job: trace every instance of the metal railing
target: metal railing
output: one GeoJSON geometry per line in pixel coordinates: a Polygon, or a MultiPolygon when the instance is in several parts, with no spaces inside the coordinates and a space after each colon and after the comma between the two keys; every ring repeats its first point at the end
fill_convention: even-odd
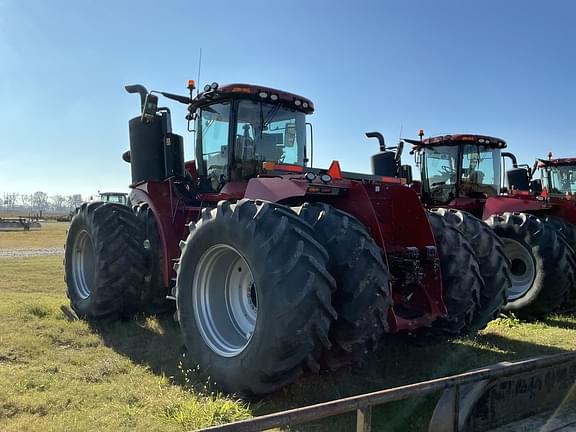
{"type": "Polygon", "coordinates": [[[489,379],[508,377],[525,372],[561,365],[569,362],[576,361],[576,352],[570,352],[509,363],[501,363],[472,371],[446,377],[360,395],[275,413],[233,423],[206,428],[200,431],[221,432],[232,431],[236,432],[259,431],[280,427],[293,426],[356,411],[356,432],[371,432],[372,408],[375,406],[416,397],[425,396],[454,387],[454,431],[458,432],[459,426],[460,387],[469,384],[489,379]]]}

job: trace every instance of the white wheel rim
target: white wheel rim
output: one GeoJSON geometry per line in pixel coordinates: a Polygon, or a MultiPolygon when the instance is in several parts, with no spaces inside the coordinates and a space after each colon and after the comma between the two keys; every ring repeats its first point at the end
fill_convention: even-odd
{"type": "Polygon", "coordinates": [[[72,268],[73,286],[78,297],[82,300],[87,299],[91,294],[95,270],[95,252],[91,236],[86,230],[82,230],[77,236],[74,242],[72,252],[72,268]]]}
{"type": "Polygon", "coordinates": [[[196,268],[193,281],[193,298],[195,318],[200,333],[206,344],[216,353],[224,357],[233,357],[241,353],[249,343],[255,328],[257,319],[258,301],[252,272],[245,258],[235,249],[229,245],[219,244],[208,249],[201,257],[196,268]]]}
{"type": "Polygon", "coordinates": [[[506,292],[508,301],[513,301],[525,295],[531,288],[535,280],[536,272],[534,260],[530,251],[518,241],[508,238],[502,238],[504,245],[504,249],[505,253],[511,262],[511,273],[512,285],[506,292]]]}

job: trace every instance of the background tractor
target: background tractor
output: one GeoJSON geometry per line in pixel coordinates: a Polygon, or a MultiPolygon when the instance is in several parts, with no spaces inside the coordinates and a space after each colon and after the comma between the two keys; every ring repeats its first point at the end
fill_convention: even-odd
{"type": "MultiPolygon", "coordinates": [[[[507,196],[491,197],[486,201],[484,215],[494,221],[495,230],[508,231],[513,227],[515,237],[510,237],[509,249],[516,259],[513,263],[519,272],[536,279],[539,267],[546,269],[551,286],[556,286],[555,295],[549,302],[547,308],[555,308],[563,297],[562,308],[575,308],[576,302],[576,158],[553,159],[551,152],[548,159],[537,159],[532,168],[527,165],[519,166],[515,157],[511,154],[512,168],[507,174],[510,191],[507,196]],[[527,231],[535,222],[534,218],[538,218],[544,227],[552,227],[555,231],[558,239],[549,236],[546,250],[556,257],[545,261],[537,256],[530,260],[522,248],[521,227],[525,226],[527,231]],[[533,216],[529,218],[513,212],[520,212],[533,216]],[[562,286],[568,287],[562,295],[562,286]]],[[[546,229],[533,226],[534,237],[541,237],[543,242],[546,235],[546,229]]]]}
{"type": "MultiPolygon", "coordinates": [[[[501,296],[498,286],[506,289],[507,303],[504,308],[525,317],[539,317],[557,309],[573,289],[576,270],[573,250],[562,233],[573,230],[564,223],[570,210],[560,210],[571,206],[554,204],[551,199],[541,197],[542,180],[532,178],[533,170],[526,166],[519,166],[514,154],[501,151],[507,147],[503,140],[488,136],[467,134],[439,136],[425,139],[421,130],[419,140],[403,140],[413,145],[412,152],[420,169],[421,181],[413,183],[425,205],[447,218],[452,224],[463,230],[478,254],[486,284],[494,288],[485,290],[486,295],[501,296]],[[502,173],[506,158],[512,160],[512,168],[506,172],[508,187],[503,187],[502,173]],[[486,225],[480,224],[478,218],[482,218],[496,235],[479,237],[478,233],[487,231],[486,225]]],[[[542,178],[550,184],[550,163],[539,161],[539,165],[545,174],[542,178]]],[[[553,200],[568,204],[571,198],[565,194],[553,200]]],[[[562,178],[571,178],[567,172],[562,178]]]]}
{"type": "Polygon", "coordinates": [[[326,170],[310,167],[311,144],[307,144],[306,116],[313,113],[313,102],[301,96],[266,87],[244,84],[210,85],[193,97],[194,83],[189,83],[190,96],[148,91],[141,85],[127,86],[127,92],[139,94],[141,114],[129,121],[130,149],[122,156],[131,166],[132,179],[130,201],[134,208],[103,202],[84,203],[72,220],[66,243],[65,267],[68,292],[73,310],[86,319],[113,319],[139,310],[153,311],[171,308],[166,299],[175,300],[176,313],[190,361],[226,391],[247,394],[264,394],[287,384],[307,370],[334,369],[356,362],[375,347],[384,332],[422,332],[451,336],[470,334],[485,326],[489,316],[480,300],[485,287],[476,256],[464,235],[436,213],[428,216],[416,192],[392,177],[343,172],[336,161],[326,170]],[[187,121],[195,139],[195,161],[184,162],[182,137],[172,132],[170,108],[158,106],[158,95],[187,105],[187,121]]]}
{"type": "Polygon", "coordinates": [[[98,199],[94,199],[97,201],[116,203],[125,205],[129,205],[128,198],[128,194],[124,192],[102,192],[98,191],[98,199]]]}

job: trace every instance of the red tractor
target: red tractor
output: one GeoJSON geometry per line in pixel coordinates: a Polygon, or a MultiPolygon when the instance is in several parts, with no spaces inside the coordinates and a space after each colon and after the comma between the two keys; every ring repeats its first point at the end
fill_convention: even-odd
{"type": "MultiPolygon", "coordinates": [[[[453,225],[461,228],[472,243],[481,262],[481,268],[486,284],[493,287],[492,294],[500,296],[497,286],[505,288],[507,300],[504,310],[513,311],[523,317],[540,317],[557,309],[574,286],[575,269],[573,251],[560,231],[570,231],[561,218],[567,221],[576,221],[566,216],[570,214],[569,197],[543,199],[541,181],[532,178],[532,170],[526,166],[519,166],[513,154],[501,151],[507,146],[502,139],[487,136],[467,134],[439,136],[425,139],[421,130],[419,140],[403,140],[412,144],[417,164],[420,168],[421,182],[414,182],[425,205],[444,215],[453,225]],[[478,218],[484,219],[499,239],[493,236],[490,244],[473,240],[479,230],[487,227],[479,224],[478,218]],[[509,188],[502,188],[502,169],[505,157],[512,160],[513,168],[506,172],[509,188]],[[502,251],[507,258],[502,260],[502,251]]],[[[540,161],[541,167],[548,173],[553,162],[540,161]]]]}
{"type": "Polygon", "coordinates": [[[485,305],[479,301],[485,288],[476,257],[463,235],[435,213],[428,216],[416,193],[396,178],[343,172],[336,161],[327,169],[311,168],[312,145],[307,145],[307,115],[313,114],[313,102],[301,96],[266,87],[245,84],[209,85],[193,98],[194,82],[189,83],[190,96],[148,91],[141,85],[127,86],[127,92],[140,94],[141,114],[129,121],[130,149],[122,157],[131,164],[132,181],[130,199],[134,209],[112,203],[94,202],[83,204],[73,217],[66,242],[65,267],[68,295],[75,313],[89,320],[114,319],[136,311],[152,312],[166,308],[166,301],[175,301],[176,314],[190,361],[226,391],[247,394],[263,394],[280,388],[307,370],[334,369],[356,361],[374,347],[384,332],[427,332],[455,336],[473,333],[486,325],[485,305]],[[158,106],[158,94],[187,105],[189,127],[195,139],[195,161],[184,162],[182,137],[172,132],[169,108],[158,106]]]}
{"type": "MultiPolygon", "coordinates": [[[[526,280],[526,286],[540,277],[548,282],[551,289],[539,295],[547,294],[548,302],[540,309],[544,312],[557,308],[559,304],[564,308],[573,308],[576,304],[576,158],[554,159],[550,153],[548,160],[538,159],[531,169],[528,165],[519,166],[515,157],[510,155],[513,168],[506,173],[510,190],[508,195],[487,198],[483,217],[488,218],[496,232],[505,237],[506,250],[512,262],[512,272],[526,280]],[[538,171],[541,178],[535,178],[538,171]],[[548,231],[555,231],[554,235],[548,231]]],[[[529,292],[525,296],[523,291],[519,289],[517,303],[521,306],[523,300],[527,305],[538,292],[529,292]]]]}

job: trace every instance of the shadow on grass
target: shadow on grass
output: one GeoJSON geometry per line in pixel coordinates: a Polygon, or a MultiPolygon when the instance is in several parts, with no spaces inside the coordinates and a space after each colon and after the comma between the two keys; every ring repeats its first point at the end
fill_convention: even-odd
{"type": "Polygon", "coordinates": [[[553,327],[564,329],[568,329],[572,330],[576,329],[576,322],[569,321],[565,321],[560,319],[553,318],[549,318],[542,321],[547,325],[553,327]]]}
{"type": "MultiPolygon", "coordinates": [[[[496,363],[564,352],[563,349],[510,339],[495,333],[484,333],[475,338],[428,344],[421,340],[398,336],[389,336],[384,339],[379,350],[367,356],[364,365],[335,373],[304,376],[292,384],[252,404],[252,412],[255,416],[398,386],[455,374],[496,363]]],[[[147,366],[155,373],[173,377],[174,383],[180,385],[202,386],[201,378],[195,375],[187,376],[192,382],[186,382],[184,374],[177,368],[184,352],[178,326],[169,315],[153,319],[140,317],[128,321],[101,325],[97,329],[108,346],[138,363],[147,366]]],[[[425,431],[438,396],[439,395],[391,404],[375,409],[373,416],[374,430],[409,431],[425,431]]],[[[346,415],[289,429],[310,431],[327,430],[351,430],[355,421],[354,415],[346,415]]],[[[567,328],[574,328],[574,323],[548,319],[545,324],[567,328]]]]}
{"type": "Polygon", "coordinates": [[[182,360],[184,351],[179,327],[174,321],[171,314],[167,314],[151,317],[146,317],[141,315],[133,317],[129,320],[95,325],[93,327],[102,337],[106,345],[112,348],[117,352],[129,358],[134,362],[150,368],[155,374],[173,377],[174,382],[181,385],[185,383],[185,377],[178,366],[182,360]]]}

